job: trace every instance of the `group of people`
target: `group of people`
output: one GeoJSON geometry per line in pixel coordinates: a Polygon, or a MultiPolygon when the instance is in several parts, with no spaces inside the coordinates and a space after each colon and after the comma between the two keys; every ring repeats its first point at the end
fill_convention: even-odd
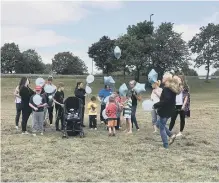
{"type": "MultiPolygon", "coordinates": [[[[164,148],[168,148],[170,144],[172,144],[177,136],[181,136],[185,125],[185,118],[190,116],[190,99],[189,88],[183,76],[174,76],[169,73],[165,73],[162,80],[163,88],[160,87],[161,82],[159,80],[152,83],[152,88],[151,99],[154,104],[151,113],[153,129],[155,133],[159,129],[164,148]],[[180,116],[180,131],[177,135],[172,132],[178,113],[180,116]],[[169,128],[165,127],[169,117],[171,120],[169,128]],[[168,142],[167,136],[170,137],[168,142]]],[[[85,127],[84,121],[85,105],[87,108],[89,119],[89,128],[92,130],[97,130],[97,117],[98,113],[97,109],[100,102],[100,119],[101,123],[106,125],[110,136],[116,136],[116,130],[121,130],[121,114],[126,122],[126,127],[125,132],[128,134],[132,133],[134,124],[138,132],[140,129],[136,117],[136,113],[138,101],[141,101],[141,95],[136,93],[134,89],[136,81],[132,80],[129,84],[130,89],[125,96],[120,96],[120,92],[112,92],[111,88],[107,85],[98,92],[98,97],[94,96],[90,97],[90,101],[86,106],[85,101],[86,95],[87,95],[82,82],[78,82],[75,89],[74,94],[77,97],[83,102],[81,127],[85,127]],[[107,117],[102,116],[104,109],[107,117]],[[110,97],[108,101],[105,101],[106,97],[110,97]]],[[[44,86],[36,86],[34,92],[29,86],[30,82],[28,78],[24,77],[20,80],[19,86],[17,86],[14,92],[17,112],[15,121],[16,123],[16,129],[18,129],[18,125],[21,112],[22,112],[22,134],[28,134],[27,129],[27,122],[32,112],[33,123],[32,126],[32,132],[35,137],[37,131],[43,135],[45,122],[48,112],[50,124],[51,126],[53,122],[53,111],[55,105],[56,117],[56,122],[55,124],[57,132],[63,130],[63,125],[64,87],[64,83],[59,83],[57,88],[52,83],[54,77],[50,76],[45,84],[51,85],[56,89],[51,100],[50,96],[44,91],[44,86]],[[33,98],[35,95],[39,95],[43,98],[41,104],[37,105],[33,102],[33,98]],[[59,127],[59,122],[61,122],[61,130],[59,127]]]]}

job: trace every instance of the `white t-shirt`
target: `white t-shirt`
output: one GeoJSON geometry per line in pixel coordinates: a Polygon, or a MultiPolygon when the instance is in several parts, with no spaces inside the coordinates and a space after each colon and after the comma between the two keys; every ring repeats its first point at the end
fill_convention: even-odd
{"type": "MultiPolygon", "coordinates": [[[[21,98],[17,97],[15,97],[15,103],[21,103],[21,98]]],[[[19,90],[17,86],[15,90],[17,91],[17,94],[19,94],[19,90]]]]}
{"type": "Polygon", "coordinates": [[[180,94],[176,95],[176,105],[183,105],[183,93],[181,92],[180,94]]]}
{"type": "Polygon", "coordinates": [[[160,97],[157,96],[153,91],[156,91],[157,94],[161,95],[162,91],[162,88],[158,87],[157,89],[153,89],[153,90],[151,94],[151,100],[156,103],[160,101],[160,97]]]}

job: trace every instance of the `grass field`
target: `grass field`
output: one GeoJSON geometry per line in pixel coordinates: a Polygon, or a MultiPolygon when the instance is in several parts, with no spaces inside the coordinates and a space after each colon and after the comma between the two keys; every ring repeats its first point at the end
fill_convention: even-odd
{"type": "MultiPolygon", "coordinates": [[[[78,138],[61,139],[61,133],[55,131],[54,126],[46,132],[44,136],[38,136],[34,137],[30,135],[22,136],[20,131],[15,131],[15,107],[13,95],[14,89],[18,82],[18,79],[8,78],[1,78],[1,176],[2,182],[10,181],[11,182],[34,181],[46,182],[60,182],[121,181],[152,181],[158,182],[169,181],[219,181],[219,80],[213,80],[209,83],[196,79],[187,79],[191,88],[191,118],[187,120],[184,132],[184,137],[177,139],[168,151],[162,150],[162,143],[159,134],[153,134],[150,113],[143,112],[140,103],[137,113],[137,117],[141,130],[137,133],[135,129],[133,135],[127,135],[122,132],[118,132],[116,138],[109,138],[103,126],[98,122],[98,131],[90,131],[86,126],[85,131],[86,137],[82,139],[78,138]]],[[[66,96],[70,96],[73,92],[76,80],[69,78],[55,79],[55,83],[61,81],[65,83],[66,96]]],[[[94,95],[102,87],[102,83],[96,80],[92,86],[94,95]]],[[[175,130],[173,131],[178,132],[179,128],[179,120],[177,119],[175,130]]],[[[145,94],[144,99],[149,96],[150,90],[145,94]]],[[[28,125],[30,131],[31,120],[29,120],[28,125]]],[[[85,115],[86,124],[88,124],[87,116],[85,115]]],[[[119,81],[118,85],[123,81],[119,81]]]]}

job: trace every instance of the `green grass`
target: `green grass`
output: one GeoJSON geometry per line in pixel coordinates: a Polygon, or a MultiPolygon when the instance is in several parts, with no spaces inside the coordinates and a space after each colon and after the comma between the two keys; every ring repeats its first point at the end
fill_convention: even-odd
{"type": "MultiPolygon", "coordinates": [[[[196,79],[187,79],[191,89],[191,118],[187,120],[183,138],[177,139],[168,151],[162,150],[162,144],[160,136],[152,133],[151,118],[150,113],[143,112],[140,103],[137,113],[138,120],[141,130],[129,136],[120,131],[115,138],[109,138],[103,126],[98,123],[98,131],[90,131],[86,126],[85,131],[86,136],[84,139],[76,138],[62,139],[60,133],[54,131],[54,127],[48,129],[44,136],[22,136],[20,131],[16,132],[14,123],[15,113],[15,107],[13,95],[13,91],[19,80],[12,78],[1,78],[1,160],[2,181],[18,182],[27,181],[56,181],[79,182],[83,181],[87,182],[92,181],[153,181],[157,182],[170,181],[219,181],[219,137],[218,133],[219,125],[219,80],[213,80],[209,83],[196,79]]],[[[73,95],[74,88],[78,80],[70,78],[61,78],[54,81],[55,84],[61,81],[65,83],[65,93],[67,97],[73,95]]],[[[98,90],[104,85],[100,79],[92,84],[93,94],[97,95],[98,90]]],[[[117,89],[124,79],[116,79],[117,89]]],[[[175,132],[179,132],[179,118],[176,123],[175,132]]],[[[144,96],[144,100],[149,96],[150,90],[144,96]]],[[[30,119],[28,129],[31,130],[31,121],[30,119]]],[[[88,124],[87,116],[85,115],[86,124],[88,124]]],[[[36,82],[31,79],[31,83],[36,82]]],[[[34,87],[34,83],[30,86],[34,87]]]]}

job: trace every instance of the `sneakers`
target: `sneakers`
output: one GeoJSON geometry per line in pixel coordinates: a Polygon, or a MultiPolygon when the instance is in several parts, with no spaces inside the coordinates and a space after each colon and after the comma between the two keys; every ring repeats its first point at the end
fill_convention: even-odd
{"type": "Polygon", "coordinates": [[[36,136],[36,134],[34,133],[31,135],[36,136]]]}
{"type": "Polygon", "coordinates": [[[101,124],[104,124],[104,121],[101,121],[101,124]]]}
{"type": "Polygon", "coordinates": [[[94,129],[97,130],[97,128],[94,129]]]}
{"type": "Polygon", "coordinates": [[[176,135],[174,133],[170,138],[169,145],[173,144],[176,137],[176,135]]]}
{"type": "Polygon", "coordinates": [[[17,127],[19,126],[14,127],[16,128],[16,130],[20,129],[17,127]]]}
{"type": "Polygon", "coordinates": [[[183,135],[180,131],[176,136],[177,137],[179,137],[183,135]]]}
{"type": "Polygon", "coordinates": [[[139,127],[137,130],[138,131],[140,131],[139,127]]]}
{"type": "Polygon", "coordinates": [[[42,131],[40,134],[43,135],[44,135],[42,131]]]}
{"type": "Polygon", "coordinates": [[[21,135],[26,135],[30,134],[26,131],[21,133],[23,134],[21,135]]]}

